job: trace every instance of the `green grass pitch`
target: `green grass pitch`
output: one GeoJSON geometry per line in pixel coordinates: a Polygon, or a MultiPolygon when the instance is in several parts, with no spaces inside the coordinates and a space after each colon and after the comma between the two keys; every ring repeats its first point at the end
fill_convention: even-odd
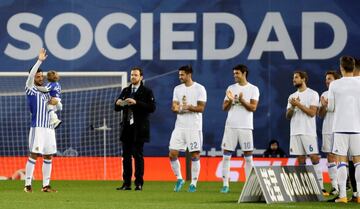
{"type": "Polygon", "coordinates": [[[359,208],[360,204],[355,203],[339,204],[323,202],[316,202],[283,204],[249,203],[236,204],[243,184],[239,183],[233,183],[230,185],[231,191],[228,195],[219,193],[222,182],[198,182],[198,191],[194,193],[187,193],[188,181],[182,191],[178,193],[173,192],[174,182],[145,182],[144,191],[118,191],[114,189],[121,184],[117,181],[52,181],[52,186],[58,190],[58,193],[44,193],[40,192],[41,186],[41,181],[35,181],[33,185],[34,193],[27,193],[23,192],[23,181],[0,181],[0,209],[22,208],[27,209],[68,209],[72,208],[77,209],[137,209],[141,208],[150,209],[213,209],[228,209],[241,208],[245,209],[278,208],[304,209],[305,208],[359,208]]]}

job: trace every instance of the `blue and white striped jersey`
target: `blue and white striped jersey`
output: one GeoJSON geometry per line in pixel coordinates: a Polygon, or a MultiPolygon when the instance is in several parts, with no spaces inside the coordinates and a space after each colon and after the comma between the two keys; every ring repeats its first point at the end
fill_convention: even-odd
{"type": "Polygon", "coordinates": [[[27,80],[26,82],[25,91],[30,109],[31,115],[31,127],[36,127],[53,128],[50,124],[50,116],[47,109],[48,102],[51,98],[51,97],[48,92],[47,94],[42,92],[37,89],[34,83],[34,77],[41,63],[42,62],[38,60],[31,70],[27,80]]]}
{"type": "Polygon", "coordinates": [[[49,82],[46,86],[46,87],[48,90],[51,97],[54,97],[62,99],[61,98],[61,86],[59,82],[49,82]]]}
{"type": "Polygon", "coordinates": [[[50,123],[50,116],[48,112],[47,107],[48,102],[51,98],[49,94],[41,92],[40,92],[35,86],[31,88],[25,87],[25,91],[27,96],[28,103],[30,108],[31,116],[31,127],[38,127],[51,128],[50,123]]]}

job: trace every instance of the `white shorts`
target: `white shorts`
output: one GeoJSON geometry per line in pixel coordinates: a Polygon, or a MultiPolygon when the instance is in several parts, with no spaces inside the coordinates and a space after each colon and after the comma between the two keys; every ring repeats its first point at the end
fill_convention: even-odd
{"type": "Polygon", "coordinates": [[[31,153],[36,153],[46,155],[56,154],[57,150],[55,134],[55,133],[54,129],[49,128],[37,127],[32,127],[30,128],[29,139],[29,149],[31,153]]]}
{"type": "Polygon", "coordinates": [[[253,151],[253,137],[252,130],[250,129],[230,128],[226,127],[225,128],[221,147],[223,150],[234,151],[238,143],[239,143],[242,150],[243,151],[253,151]]]}
{"type": "Polygon", "coordinates": [[[290,136],[290,155],[304,155],[317,154],[319,153],[317,141],[317,137],[316,136],[304,135],[294,135],[290,136]]]}
{"type": "Polygon", "coordinates": [[[350,134],[338,133],[334,133],[334,143],[332,149],[332,153],[342,156],[348,156],[348,154],[352,156],[359,156],[360,154],[360,134],[350,134]]]}
{"type": "Polygon", "coordinates": [[[189,152],[202,151],[202,147],[203,139],[202,132],[203,131],[199,130],[181,129],[175,128],[172,133],[170,141],[169,149],[172,150],[185,151],[187,147],[189,151],[189,152]]]}
{"type": "Polygon", "coordinates": [[[332,152],[333,140],[333,134],[322,134],[322,147],[321,151],[325,153],[330,153],[332,152]]]}

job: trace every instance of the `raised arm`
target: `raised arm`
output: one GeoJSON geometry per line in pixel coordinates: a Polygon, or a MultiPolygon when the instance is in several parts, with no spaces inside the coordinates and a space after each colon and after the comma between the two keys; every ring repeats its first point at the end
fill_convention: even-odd
{"type": "Polygon", "coordinates": [[[39,53],[37,62],[36,63],[32,68],[30,71],[29,75],[26,82],[26,87],[31,88],[34,86],[34,78],[38,69],[43,61],[47,58],[46,50],[43,48],[42,48],[39,53]]]}

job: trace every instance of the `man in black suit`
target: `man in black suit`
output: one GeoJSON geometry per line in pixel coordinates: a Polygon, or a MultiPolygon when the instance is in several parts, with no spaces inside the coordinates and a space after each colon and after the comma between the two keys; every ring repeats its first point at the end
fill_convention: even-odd
{"type": "Polygon", "coordinates": [[[131,190],[132,164],[132,156],[135,161],[135,190],[141,191],[144,183],[143,177],[144,173],[144,168],[143,147],[145,142],[149,142],[150,136],[150,128],[149,117],[150,113],[154,112],[156,108],[153,93],[151,89],[143,85],[143,73],[142,69],[138,67],[134,67],[131,71],[131,85],[123,89],[115,104],[115,111],[123,111],[121,127],[122,129],[121,137],[123,153],[123,185],[115,189],[120,190],[131,190]]]}

